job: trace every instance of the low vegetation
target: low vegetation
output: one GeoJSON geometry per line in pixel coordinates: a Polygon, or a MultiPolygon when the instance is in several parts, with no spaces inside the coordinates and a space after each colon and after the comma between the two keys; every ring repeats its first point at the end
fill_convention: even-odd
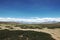
{"type": "MultiPolygon", "coordinates": [[[[60,28],[60,23],[50,24],[23,24],[13,23],[9,24],[11,23],[3,23],[1,24],[0,22],[0,40],[56,40],[53,38],[52,37],[50,34],[42,32],[30,31],[26,30],[26,31],[19,30],[22,29],[40,29],[38,30],[42,29],[44,32],[43,28],[54,29],[52,31],[56,29],[54,28],[60,28]],[[11,29],[11,30],[10,31],[10,29],[11,29]]],[[[48,29],[47,33],[49,31],[48,29]]]]}
{"type": "Polygon", "coordinates": [[[15,27],[19,27],[23,29],[28,29],[26,28],[33,29],[41,29],[46,28],[51,29],[60,28],[60,24],[24,24],[26,25],[22,24],[20,25],[15,25],[15,27]]]}
{"type": "Polygon", "coordinates": [[[17,30],[13,31],[5,30],[0,30],[0,40],[56,40],[53,38],[52,37],[50,34],[42,32],[31,31],[27,31],[17,30]]]}
{"type": "Polygon", "coordinates": [[[3,23],[1,24],[0,22],[0,26],[2,27],[6,26],[4,27],[11,28],[12,30],[13,25],[15,27],[19,27],[23,29],[41,29],[46,28],[51,29],[60,28],[60,23],[50,24],[24,24],[12,23],[3,23]]]}

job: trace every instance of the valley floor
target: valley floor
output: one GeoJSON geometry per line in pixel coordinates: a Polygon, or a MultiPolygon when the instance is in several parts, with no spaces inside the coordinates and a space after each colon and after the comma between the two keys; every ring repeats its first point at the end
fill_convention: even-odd
{"type": "MultiPolygon", "coordinates": [[[[12,27],[15,29],[11,29],[7,28],[6,29],[13,31],[11,30],[18,30],[29,31],[27,30],[32,31],[44,32],[51,34],[54,39],[59,40],[60,40],[60,28],[52,29],[46,29],[48,28],[40,29],[22,29],[18,27],[12,27]]],[[[3,29],[0,29],[0,30],[4,30],[5,28],[6,27],[0,27],[3,29]]]]}

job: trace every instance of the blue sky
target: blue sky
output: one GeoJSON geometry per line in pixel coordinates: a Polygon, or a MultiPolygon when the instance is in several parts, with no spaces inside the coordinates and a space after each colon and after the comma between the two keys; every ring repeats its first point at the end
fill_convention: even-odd
{"type": "Polygon", "coordinates": [[[27,18],[34,17],[38,17],[42,18],[43,16],[43,18],[48,17],[55,17],[53,18],[58,17],[60,17],[60,0],[0,0],[0,17],[7,17],[20,18],[27,18]]]}

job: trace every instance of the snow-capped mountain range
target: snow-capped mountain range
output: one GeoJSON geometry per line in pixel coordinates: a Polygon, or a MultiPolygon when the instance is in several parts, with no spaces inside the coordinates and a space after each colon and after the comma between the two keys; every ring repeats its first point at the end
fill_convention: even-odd
{"type": "Polygon", "coordinates": [[[24,23],[31,24],[33,23],[33,24],[46,23],[55,23],[60,22],[60,18],[42,18],[36,17],[38,18],[0,18],[0,22],[15,22],[22,23],[26,24],[24,23]]]}

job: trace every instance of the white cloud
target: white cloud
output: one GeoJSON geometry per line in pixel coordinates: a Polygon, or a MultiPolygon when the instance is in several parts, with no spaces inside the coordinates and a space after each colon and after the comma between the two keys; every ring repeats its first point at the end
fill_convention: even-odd
{"type": "Polygon", "coordinates": [[[19,22],[23,21],[24,22],[31,22],[29,23],[34,22],[40,23],[43,22],[54,21],[60,22],[60,18],[42,18],[37,17],[33,18],[0,18],[0,21],[10,21],[19,22]]]}

